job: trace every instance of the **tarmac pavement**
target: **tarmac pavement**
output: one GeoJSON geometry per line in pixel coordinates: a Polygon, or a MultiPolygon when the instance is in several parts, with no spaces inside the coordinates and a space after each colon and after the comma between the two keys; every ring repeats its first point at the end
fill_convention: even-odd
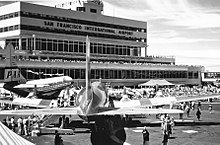
{"type": "MultiPolygon", "coordinates": [[[[220,111],[215,111],[212,115],[206,110],[202,110],[201,120],[199,122],[195,116],[195,111],[192,111],[188,119],[184,113],[184,119],[178,119],[178,115],[173,116],[176,121],[176,125],[174,128],[173,133],[169,139],[168,145],[220,145],[220,111]]],[[[162,144],[163,135],[161,129],[159,120],[155,120],[155,116],[152,116],[147,119],[140,119],[141,124],[140,127],[125,128],[127,136],[126,142],[131,145],[142,145],[142,134],[143,126],[146,125],[150,134],[150,145],[158,145],[162,144]]],[[[91,145],[90,140],[90,134],[87,128],[76,128],[76,133],[73,135],[61,135],[64,141],[64,145],[91,145]]],[[[31,141],[37,145],[53,145],[54,135],[43,135],[36,137],[27,137],[28,140],[31,141]]]]}

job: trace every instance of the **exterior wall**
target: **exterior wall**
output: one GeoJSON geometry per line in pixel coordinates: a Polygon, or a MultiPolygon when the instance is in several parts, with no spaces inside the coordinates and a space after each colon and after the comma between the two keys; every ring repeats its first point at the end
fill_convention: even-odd
{"type": "MultiPolygon", "coordinates": [[[[189,73],[188,68],[189,70],[188,66],[174,66],[170,65],[166,66],[160,65],[150,65],[148,66],[132,64],[118,64],[98,63],[92,63],[90,68],[94,71],[99,71],[95,73],[99,73],[95,80],[92,76],[93,80],[94,81],[100,79],[98,78],[102,78],[102,81],[107,83],[111,82],[112,83],[119,83],[131,86],[134,86],[145,82],[150,80],[151,79],[155,79],[162,78],[160,79],[164,78],[158,74],[165,72],[185,72],[186,76],[182,78],[180,77],[175,78],[175,76],[174,75],[169,77],[165,79],[173,83],[178,84],[196,85],[200,85],[201,83],[201,78],[198,76],[196,79],[195,77],[189,78],[187,74],[189,73]],[[118,77],[113,79],[109,78],[108,79],[104,78],[101,74],[99,74],[101,70],[106,71],[112,71],[116,70],[115,71],[123,73],[123,70],[131,70],[130,75],[135,78],[128,78],[118,77]],[[143,73],[137,71],[147,71],[149,72],[148,77],[144,78],[139,78],[140,76],[144,77],[141,75],[137,73],[143,73]],[[133,74],[135,75],[136,73],[136,77],[131,74],[133,70],[137,72],[133,74]]],[[[41,69],[40,72],[43,69],[48,69],[46,68],[60,70],[60,73],[64,73],[66,75],[70,75],[72,78],[71,70],[73,71],[77,70],[77,71],[81,70],[81,74],[85,73],[85,62],[62,62],[40,61],[27,61],[23,60],[25,61],[19,61],[18,64],[19,67],[26,70],[33,69],[41,69]]],[[[75,79],[82,83],[84,83],[84,76],[73,78],[75,79]]],[[[194,69],[193,73],[197,73],[200,74],[200,68],[194,68],[194,69]]],[[[4,60],[0,61],[0,68],[4,68],[4,60]]]]}
{"type": "MultiPolygon", "coordinates": [[[[175,58],[151,57],[140,57],[141,50],[139,50],[147,47],[147,22],[132,20],[101,15],[97,14],[74,11],[26,3],[19,2],[0,7],[0,17],[10,17],[6,19],[0,19],[1,24],[0,28],[13,26],[13,31],[0,32],[0,40],[13,39],[13,38],[19,40],[19,47],[21,50],[22,39],[27,37],[32,49],[34,39],[41,38],[58,40],[75,41],[80,41],[85,42],[85,38],[86,34],[94,34],[94,36],[90,36],[90,42],[97,43],[132,46],[138,48],[138,57],[130,58],[135,62],[127,64],[115,64],[103,63],[92,64],[91,68],[94,70],[102,69],[123,70],[140,70],[158,71],[180,71],[188,73],[186,78],[168,78],[169,81],[178,83],[189,84],[200,84],[201,82],[200,67],[196,67],[171,65],[153,65],[153,63],[168,63],[175,64],[175,58]],[[14,13],[18,11],[20,15],[12,18],[8,14],[14,13]],[[148,63],[152,63],[151,65],[143,64],[141,66],[141,61],[148,63]],[[113,38],[103,37],[103,35],[108,36],[113,36],[113,38]],[[135,38],[133,39],[123,39],[125,38],[135,38]]],[[[45,68],[76,69],[85,69],[84,63],[64,62],[18,61],[18,66],[24,69],[36,67],[37,68],[45,68]]],[[[134,85],[144,82],[150,79],[140,79],[142,78],[126,79],[118,78],[113,80],[107,79],[103,81],[110,82],[124,82],[125,84],[134,85]]],[[[0,63],[0,67],[4,68],[4,62],[3,59],[0,63]]],[[[127,61],[130,57],[123,56],[122,60],[127,61]]],[[[28,57],[33,54],[24,54],[24,57],[28,57]]],[[[106,55],[100,54],[107,59],[109,58],[106,55]]],[[[94,57],[93,60],[98,60],[98,57],[94,57]]],[[[131,55],[134,51],[131,47],[131,55]]],[[[83,82],[83,78],[78,79],[83,82]]],[[[53,51],[54,55],[57,53],[53,51]]]]}
{"type": "MultiPolygon", "coordinates": [[[[92,22],[96,22],[109,24],[120,25],[124,25],[128,27],[134,27],[139,28],[146,29],[148,23],[144,22],[131,20],[100,15],[75,11],[60,9],[55,8],[51,7],[36,5],[30,4],[28,3],[18,2],[16,3],[15,3],[0,7],[0,14],[2,15],[20,11],[28,12],[36,14],[40,14],[42,16],[48,16],[48,17],[52,16],[78,19],[79,20],[86,20],[92,22]]],[[[28,18],[26,17],[21,19],[21,22],[13,20],[14,19],[7,19],[2,21],[2,26],[8,26],[14,24],[20,24],[35,26],[46,27],[50,28],[51,27],[56,28],[69,29],[60,26],[59,23],[66,24],[71,24],[72,22],[71,23],[65,22],[60,22],[49,20],[42,19],[28,18]],[[55,25],[48,25],[52,23],[55,25]],[[11,22],[13,23],[8,23],[11,22]]],[[[146,32],[137,31],[133,31],[125,30],[130,33],[123,32],[125,31],[121,29],[109,28],[110,29],[116,33],[114,35],[124,36],[127,35],[132,35],[132,37],[146,38],[146,32]]],[[[85,26],[89,26],[91,25],[80,24],[76,24],[80,27],[81,27],[80,31],[93,31],[93,29],[89,29],[84,30],[85,26]]],[[[92,27],[99,28],[108,28],[106,27],[98,27],[94,26],[92,27]]],[[[79,28],[74,28],[77,29],[79,28]]]]}

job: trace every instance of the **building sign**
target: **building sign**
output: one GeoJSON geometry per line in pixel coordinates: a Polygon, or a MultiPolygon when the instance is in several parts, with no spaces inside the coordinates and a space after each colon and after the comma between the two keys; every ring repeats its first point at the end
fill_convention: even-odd
{"type": "Polygon", "coordinates": [[[111,34],[128,35],[133,35],[133,32],[129,31],[122,30],[118,30],[118,31],[114,29],[108,28],[99,27],[93,26],[88,26],[77,24],[70,23],[60,22],[48,21],[44,21],[44,26],[49,27],[55,27],[59,29],[63,29],[76,30],[93,31],[94,32],[111,33],[111,34]]]}
{"type": "Polygon", "coordinates": [[[44,21],[44,25],[47,26],[56,27],[60,28],[75,29],[81,30],[82,28],[82,26],[77,24],[64,23],[58,22],[55,23],[50,21],[44,21]]]}
{"type": "Polygon", "coordinates": [[[104,28],[89,26],[85,26],[85,28],[84,26],[85,30],[94,31],[100,32],[111,33],[115,33],[115,30],[113,29],[104,28]]]}

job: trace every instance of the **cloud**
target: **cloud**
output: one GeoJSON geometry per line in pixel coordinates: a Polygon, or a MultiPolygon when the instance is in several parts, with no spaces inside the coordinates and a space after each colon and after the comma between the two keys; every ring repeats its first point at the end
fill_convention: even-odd
{"type": "Polygon", "coordinates": [[[208,39],[192,38],[177,37],[169,38],[165,38],[159,37],[157,38],[149,38],[150,42],[153,43],[168,43],[172,44],[177,43],[187,43],[202,42],[208,42],[219,41],[216,39],[208,39]]]}
{"type": "Polygon", "coordinates": [[[156,20],[166,20],[160,22],[169,25],[175,26],[186,27],[191,29],[212,28],[219,28],[220,26],[220,20],[219,7],[212,7],[213,9],[210,8],[210,4],[206,8],[203,4],[202,6],[197,3],[193,2],[193,4],[191,0],[148,0],[141,1],[129,0],[126,1],[122,0],[115,0],[113,1],[109,0],[105,0],[105,2],[107,2],[113,6],[118,13],[116,14],[122,15],[128,18],[140,18],[144,21],[149,20],[147,21],[156,20]],[[116,10],[116,9],[120,9],[121,10],[116,10]],[[130,11],[129,13],[127,12],[130,11]]]}
{"type": "Polygon", "coordinates": [[[149,8],[147,4],[147,1],[145,0],[140,0],[142,1],[138,0],[103,0],[104,3],[107,3],[117,8],[125,9],[129,10],[133,10],[132,9],[137,11],[138,10],[142,10],[147,9],[149,8]]]}
{"type": "Polygon", "coordinates": [[[191,37],[181,36],[181,32],[179,32],[173,29],[174,30],[170,29],[166,29],[168,30],[164,30],[156,31],[158,30],[150,32],[149,31],[148,38],[148,42],[151,43],[164,43],[162,44],[167,43],[171,44],[180,43],[187,43],[204,42],[218,42],[219,40],[220,39],[212,38],[207,38],[191,37]]]}

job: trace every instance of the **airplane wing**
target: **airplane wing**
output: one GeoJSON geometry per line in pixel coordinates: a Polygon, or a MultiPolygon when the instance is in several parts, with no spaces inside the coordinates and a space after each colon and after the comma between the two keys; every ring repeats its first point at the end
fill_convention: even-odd
{"type": "Polygon", "coordinates": [[[23,110],[25,109],[19,110],[6,110],[0,111],[0,115],[34,115],[32,114],[37,115],[76,115],[78,111],[77,112],[78,108],[79,107],[76,107],[72,108],[56,108],[40,109],[27,109],[23,110]]]}
{"type": "Polygon", "coordinates": [[[121,108],[113,110],[105,111],[98,113],[92,115],[92,116],[97,115],[108,115],[112,116],[117,115],[140,115],[157,114],[174,114],[185,113],[181,110],[177,109],[149,109],[142,107],[144,108],[133,107],[135,108],[129,107],[125,107],[127,108],[121,108]]]}
{"type": "Polygon", "coordinates": [[[178,103],[184,102],[195,101],[204,100],[212,98],[219,98],[220,96],[220,94],[213,94],[215,95],[210,95],[194,96],[178,97],[160,97],[152,98],[148,100],[149,99],[143,99],[139,101],[144,105],[149,106],[153,106],[168,105],[178,103]]]}
{"type": "Polygon", "coordinates": [[[15,99],[11,101],[11,100],[2,99],[1,98],[0,103],[4,103],[9,104],[18,105],[30,107],[41,108],[49,108],[47,107],[53,106],[51,105],[56,103],[55,101],[57,100],[50,100],[40,99],[32,98],[34,99],[24,98],[15,98],[15,99]]]}
{"type": "Polygon", "coordinates": [[[14,87],[15,88],[21,88],[19,89],[23,88],[27,88],[30,89],[43,87],[48,86],[50,85],[46,84],[35,84],[37,85],[33,84],[21,84],[14,87]]]}
{"type": "MultiPolygon", "coordinates": [[[[155,109],[137,108],[131,108],[127,107],[129,108],[116,108],[112,110],[106,110],[99,113],[96,113],[88,115],[89,116],[103,116],[107,115],[111,116],[118,115],[140,115],[157,114],[161,114],[159,113],[165,114],[163,113],[170,114],[183,113],[183,111],[182,110],[174,109],[155,109]]],[[[0,115],[34,115],[32,114],[39,115],[49,115],[47,114],[54,115],[75,115],[79,114],[79,108],[77,107],[73,107],[75,108],[55,108],[41,109],[37,109],[19,110],[8,110],[0,111],[0,115]]]]}
{"type": "Polygon", "coordinates": [[[176,97],[177,102],[184,102],[193,101],[204,100],[212,98],[212,99],[215,98],[220,98],[220,94],[212,94],[214,95],[209,95],[199,96],[195,96],[181,97],[176,97]]]}

